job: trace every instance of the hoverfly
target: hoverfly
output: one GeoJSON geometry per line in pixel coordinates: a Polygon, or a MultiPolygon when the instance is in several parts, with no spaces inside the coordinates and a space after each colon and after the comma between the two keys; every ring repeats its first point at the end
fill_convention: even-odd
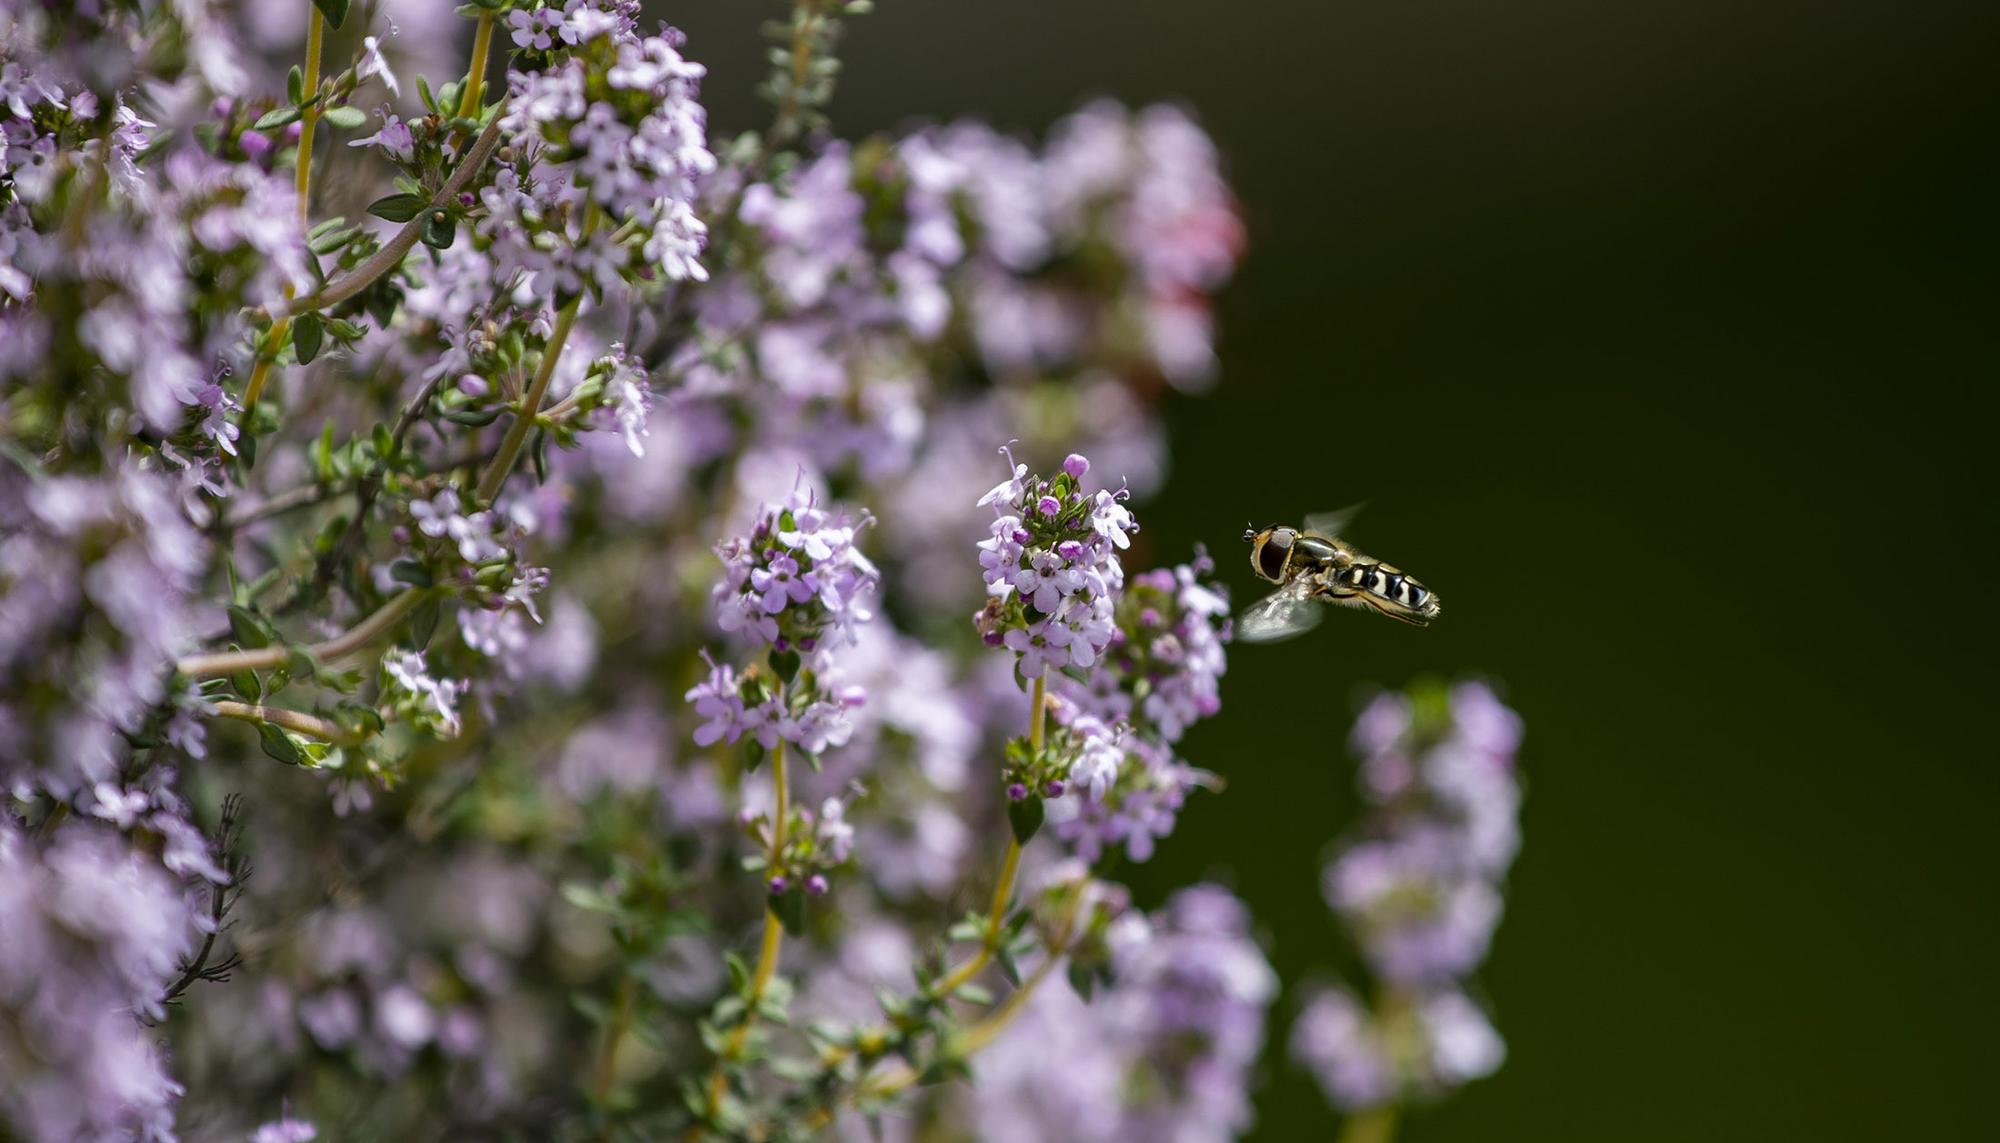
{"type": "Polygon", "coordinates": [[[1248,642],[1273,641],[1293,637],[1317,625],[1323,616],[1322,603],[1367,607],[1405,623],[1424,627],[1441,612],[1438,596],[1415,579],[1392,566],[1365,555],[1338,537],[1359,507],[1307,517],[1303,529],[1280,526],[1246,529],[1243,539],[1252,544],[1251,565],[1259,577],[1281,585],[1278,590],[1245,611],[1236,625],[1236,638],[1248,642]]]}

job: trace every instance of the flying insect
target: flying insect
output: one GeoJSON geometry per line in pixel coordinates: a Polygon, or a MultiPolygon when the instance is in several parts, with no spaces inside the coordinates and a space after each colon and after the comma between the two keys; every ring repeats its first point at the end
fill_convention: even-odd
{"type": "Polygon", "coordinates": [[[1341,512],[1308,516],[1302,529],[1282,525],[1246,529],[1243,539],[1252,545],[1250,561],[1258,577],[1280,585],[1277,590],[1245,611],[1236,623],[1235,638],[1249,642],[1266,642],[1291,638],[1319,624],[1326,604],[1365,607],[1414,626],[1426,626],[1442,611],[1438,596],[1406,572],[1362,553],[1335,534],[1344,529],[1358,508],[1350,508],[1341,512]]]}

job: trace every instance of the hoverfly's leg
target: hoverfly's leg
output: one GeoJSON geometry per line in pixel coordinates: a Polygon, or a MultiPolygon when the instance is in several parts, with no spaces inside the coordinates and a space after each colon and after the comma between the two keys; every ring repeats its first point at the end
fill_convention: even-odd
{"type": "Polygon", "coordinates": [[[1309,594],[1311,598],[1327,602],[1335,602],[1350,599],[1359,593],[1338,583],[1329,576],[1322,575],[1314,578],[1309,594]]]}

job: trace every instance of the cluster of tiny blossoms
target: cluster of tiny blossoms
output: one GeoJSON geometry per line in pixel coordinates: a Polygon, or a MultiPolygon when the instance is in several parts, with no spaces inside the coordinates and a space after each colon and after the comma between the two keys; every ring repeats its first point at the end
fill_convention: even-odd
{"type": "Polygon", "coordinates": [[[510,72],[508,107],[499,124],[512,145],[484,198],[487,213],[480,225],[497,261],[535,274],[537,293],[558,297],[652,281],[706,278],[699,258],[707,230],[694,211],[698,182],[715,169],[698,94],[705,68],[681,56],[682,35],[671,27],[649,36],[638,33],[638,4],[632,0],[570,0],[508,12],[511,35],[526,66],[510,72]]]}
{"type": "Polygon", "coordinates": [[[1020,1017],[978,1062],[978,1082],[971,1094],[980,1137],[1019,1143],[1065,1143],[1070,1140],[1173,1140],[1196,1143],[1237,1138],[1254,1120],[1246,1089],[1263,1041],[1266,1010],[1278,991],[1275,973],[1250,933],[1251,918],[1243,903],[1220,885],[1197,884],[1178,891],[1153,915],[1127,911],[1111,923],[1105,937],[1110,983],[1080,996],[1069,984],[1050,983],[1033,996],[1020,1017]]]}
{"type": "Polygon", "coordinates": [[[865,700],[858,686],[828,693],[818,682],[835,648],[854,642],[856,626],[871,618],[867,600],[877,587],[880,573],[855,544],[868,516],[853,517],[818,505],[812,493],[796,489],[783,503],[766,505],[748,534],[730,538],[714,547],[725,568],[711,595],[718,626],[761,643],[771,652],[770,668],[755,668],[739,677],[730,665],[712,663],[707,678],[686,694],[703,723],[694,733],[699,745],[751,736],[766,750],[785,740],[813,755],[845,742],[852,729],[846,714],[865,700]]]}
{"type": "Polygon", "coordinates": [[[1330,1100],[1347,1111],[1435,1096],[1498,1069],[1505,1047],[1466,983],[1484,959],[1501,912],[1501,883],[1518,847],[1519,788],[1514,761],[1522,730],[1520,719],[1483,684],[1469,681],[1448,689],[1426,686],[1376,697],[1357,722],[1352,741],[1361,758],[1361,790],[1371,809],[1359,839],[1345,847],[1325,871],[1326,898],[1353,933],[1381,992],[1373,1009],[1345,987],[1322,990],[1308,1001],[1293,1029],[1292,1054],[1314,1073],[1330,1100]]]}
{"type": "Polygon", "coordinates": [[[62,830],[45,853],[36,854],[31,841],[0,816],[0,1033],[0,1122],[23,1139],[172,1138],[173,1105],[182,1088],[167,1074],[165,1057],[138,1015],[160,1016],[178,965],[199,940],[196,912],[176,881],[157,861],[126,846],[111,829],[81,824],[62,830]]]}
{"type": "Polygon", "coordinates": [[[1138,527],[1120,491],[1086,492],[1080,482],[1091,466],[1085,457],[1072,453],[1052,480],[1029,475],[1027,465],[1014,462],[1010,449],[1005,449],[1012,475],[980,498],[978,506],[992,506],[996,516],[988,539],[980,542],[980,560],[990,599],[975,619],[984,642],[1016,652],[1020,674],[1028,679],[1072,667],[1090,669],[1116,637],[1115,604],[1125,578],[1119,554],[1138,527]]]}
{"type": "Polygon", "coordinates": [[[1188,792],[1209,781],[1209,775],[1178,757],[1176,745],[1190,726],[1220,710],[1220,679],[1226,668],[1226,646],[1230,633],[1227,592],[1209,580],[1215,565],[1203,551],[1191,563],[1134,574],[1116,605],[1117,632],[1104,661],[1085,683],[1067,681],[1050,703],[1054,720],[1115,758],[1091,799],[1052,805],[1050,817],[1058,837],[1088,862],[1121,847],[1134,862],[1149,859],[1157,842],[1171,833],[1188,792]]]}

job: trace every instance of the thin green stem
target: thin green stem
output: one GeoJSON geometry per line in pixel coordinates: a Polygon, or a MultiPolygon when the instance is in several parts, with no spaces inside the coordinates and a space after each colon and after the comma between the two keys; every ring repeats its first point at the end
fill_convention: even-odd
{"type": "Polygon", "coordinates": [[[480,108],[484,77],[487,69],[494,24],[494,12],[483,9],[479,17],[468,70],[464,83],[464,91],[457,112],[460,118],[472,118],[480,108]]]}
{"type": "Polygon", "coordinates": [[[600,1106],[607,1105],[615,1085],[617,1056],[620,1044],[629,1030],[636,1000],[636,980],[628,971],[619,982],[612,1019],[607,1023],[598,1061],[593,1086],[595,1101],[600,1106]]]}
{"type": "Polygon", "coordinates": [[[1384,1104],[1354,1113],[1345,1119],[1338,1143],[1391,1143],[1395,1134],[1399,1110],[1396,1104],[1384,1104]]]}
{"type": "Polygon", "coordinates": [[[489,504],[497,495],[514,466],[535,420],[563,347],[576,321],[582,300],[580,294],[561,309],[537,370],[518,408],[516,417],[503,438],[500,450],[482,476],[476,490],[476,498],[480,504],[489,504]]]}
{"type": "Polygon", "coordinates": [[[445,208],[465,190],[485,167],[502,143],[500,118],[496,117],[484,130],[431,201],[430,207],[410,220],[373,254],[352,270],[330,281],[317,292],[289,301],[276,313],[254,309],[248,312],[252,318],[274,318],[280,321],[308,312],[327,309],[358,295],[384,275],[398,268],[420,239],[432,211],[445,208]]]}
{"type": "Polygon", "coordinates": [[[260,725],[267,724],[308,735],[336,745],[355,745],[364,740],[362,736],[349,731],[328,719],[302,712],[243,703],[230,700],[220,700],[209,704],[214,715],[260,725]]]}
{"type": "MultiPolygon", "coordinates": [[[[980,948],[972,957],[947,973],[938,986],[938,995],[948,997],[979,974],[996,955],[1001,938],[1006,912],[1011,901],[1021,853],[1020,843],[1011,834],[994,891],[980,948]]],[[[1046,690],[1046,670],[1036,676],[1032,685],[1029,741],[1033,752],[1039,756],[1045,742],[1047,701],[1046,690]]]]}
{"type": "MultiPolygon", "coordinates": [[[[561,308],[528,391],[523,395],[516,417],[503,438],[500,450],[483,475],[475,491],[477,502],[489,505],[499,492],[518,459],[520,451],[533,427],[562,350],[576,322],[583,298],[580,293],[561,308]]],[[[587,207],[579,241],[587,239],[594,230],[600,215],[594,202],[587,207]]]]}
{"type": "MultiPolygon", "coordinates": [[[[312,102],[301,115],[295,179],[298,219],[302,233],[310,229],[309,210],[314,139],[321,112],[321,101],[315,98],[319,93],[324,32],[324,18],[317,5],[308,1],[309,12],[302,87],[303,96],[312,102]]],[[[242,404],[245,420],[261,398],[277,354],[289,329],[289,318],[281,317],[274,321],[260,348],[245,390],[242,404]]],[[[283,291],[288,302],[295,291],[288,282],[283,291]]]]}
{"type": "MultiPolygon", "coordinates": [[[[1046,957],[1018,988],[984,1017],[960,1031],[950,1040],[947,1055],[965,1060],[986,1047],[1017,1017],[1036,990],[1065,958],[1076,933],[1076,927],[1089,896],[1089,882],[1085,879],[1075,885],[1069,902],[1048,946],[1046,957]]],[[[914,1084],[918,1074],[906,1064],[900,1066],[861,1086],[860,1096],[877,1098],[894,1094],[914,1084]]]]}
{"type": "Polygon", "coordinates": [[[324,18],[317,5],[309,2],[309,18],[303,75],[302,91],[306,99],[311,101],[302,113],[296,168],[297,212],[302,231],[308,228],[312,161],[315,133],[322,111],[321,102],[317,98],[321,77],[321,57],[323,48],[324,18]]]}
{"type": "MultiPolygon", "coordinates": [[[[708,1079],[707,1094],[711,1114],[719,1108],[727,1087],[727,1066],[741,1057],[758,1015],[758,1009],[778,965],[784,928],[776,913],[776,900],[767,894],[760,953],[752,978],[742,1021],[731,1034],[708,1079]]],[[[766,872],[774,873],[779,868],[785,847],[789,813],[789,795],[785,740],[780,739],[772,752],[773,782],[775,794],[775,809],[766,858],[766,872]]]]}
{"type": "MultiPolygon", "coordinates": [[[[386,636],[427,597],[430,589],[411,587],[394,597],[356,626],[328,640],[307,646],[307,651],[315,660],[323,663],[336,661],[352,655],[386,636]]],[[[175,668],[186,678],[216,677],[240,671],[273,669],[286,663],[292,654],[286,645],[274,645],[269,647],[195,655],[179,660],[175,668]]]]}

